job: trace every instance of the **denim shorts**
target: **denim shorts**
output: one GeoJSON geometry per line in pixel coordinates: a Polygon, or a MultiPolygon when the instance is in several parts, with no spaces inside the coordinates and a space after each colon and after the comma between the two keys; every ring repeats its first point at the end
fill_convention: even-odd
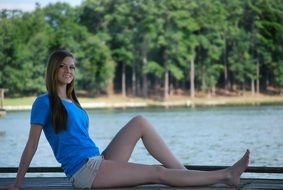
{"type": "Polygon", "coordinates": [[[73,187],[78,188],[91,188],[93,182],[97,174],[99,168],[103,159],[104,159],[103,156],[96,156],[94,157],[90,157],[84,165],[70,178],[71,184],[72,182],[73,187]]]}

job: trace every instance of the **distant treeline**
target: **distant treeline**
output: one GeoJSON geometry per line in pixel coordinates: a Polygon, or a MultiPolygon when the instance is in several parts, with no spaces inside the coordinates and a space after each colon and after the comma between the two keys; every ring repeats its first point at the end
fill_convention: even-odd
{"type": "Polygon", "coordinates": [[[38,3],[35,10],[31,12],[24,12],[17,10],[1,10],[0,14],[0,88],[7,88],[6,96],[22,96],[35,95],[45,91],[44,79],[46,62],[49,54],[55,49],[67,49],[73,52],[77,59],[76,69],[77,89],[89,95],[120,93],[126,95],[147,97],[157,95],[165,98],[176,92],[183,92],[195,97],[195,91],[203,92],[214,95],[217,89],[222,89],[228,91],[249,91],[253,93],[267,92],[268,88],[272,87],[282,93],[283,85],[283,5],[282,0],[87,0],[77,7],[73,7],[66,3],[57,3],[42,7],[38,3]]]}

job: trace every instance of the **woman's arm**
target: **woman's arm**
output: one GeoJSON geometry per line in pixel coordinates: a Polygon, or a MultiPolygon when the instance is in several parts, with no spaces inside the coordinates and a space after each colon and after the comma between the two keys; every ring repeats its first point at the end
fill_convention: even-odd
{"type": "Polygon", "coordinates": [[[29,137],[24,150],[22,154],[21,159],[18,170],[15,183],[9,188],[11,189],[18,189],[22,183],[24,177],[32,159],[37,149],[42,129],[42,126],[38,125],[31,125],[30,131],[29,133],[29,137]]]}

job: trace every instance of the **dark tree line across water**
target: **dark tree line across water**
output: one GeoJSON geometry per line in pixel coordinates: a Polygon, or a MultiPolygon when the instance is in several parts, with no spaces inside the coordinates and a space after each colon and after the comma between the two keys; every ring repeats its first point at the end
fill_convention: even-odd
{"type": "Polygon", "coordinates": [[[19,10],[1,10],[0,15],[0,88],[6,88],[8,97],[35,95],[45,91],[44,79],[45,67],[49,53],[56,49],[67,49],[73,52],[77,58],[76,71],[77,89],[84,91],[89,95],[121,93],[125,95],[148,97],[153,95],[157,95],[165,98],[177,92],[181,92],[189,94],[193,97],[196,91],[215,95],[217,89],[222,89],[227,92],[238,91],[249,91],[253,94],[266,92],[270,87],[277,89],[277,93],[283,93],[283,4],[281,0],[151,0],[84,0],[80,6],[73,7],[66,3],[56,3],[42,7],[38,3],[35,10],[31,12],[23,12],[19,10]]]}

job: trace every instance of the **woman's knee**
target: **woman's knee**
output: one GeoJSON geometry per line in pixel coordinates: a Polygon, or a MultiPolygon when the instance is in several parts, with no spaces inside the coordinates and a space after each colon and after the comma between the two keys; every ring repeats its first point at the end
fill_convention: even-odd
{"type": "Polygon", "coordinates": [[[132,122],[132,124],[135,129],[135,130],[139,131],[141,136],[142,136],[152,130],[152,126],[151,125],[144,116],[140,115],[136,115],[138,116],[133,117],[132,122]]]}
{"type": "Polygon", "coordinates": [[[147,121],[145,117],[141,115],[136,115],[138,116],[133,117],[132,122],[133,122],[135,127],[137,127],[141,128],[147,126],[147,124],[146,126],[147,121]]]}
{"type": "Polygon", "coordinates": [[[146,121],[145,117],[141,115],[138,115],[134,116],[132,120],[135,122],[141,123],[146,121]]]}

